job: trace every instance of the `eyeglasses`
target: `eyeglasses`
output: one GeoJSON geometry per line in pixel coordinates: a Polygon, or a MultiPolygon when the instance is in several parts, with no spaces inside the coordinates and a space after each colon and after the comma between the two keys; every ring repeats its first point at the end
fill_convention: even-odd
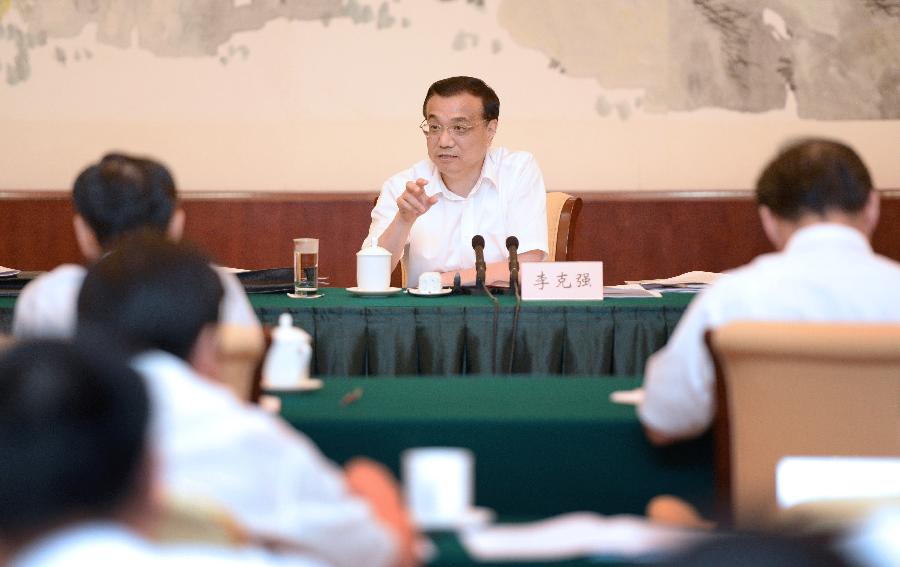
{"type": "Polygon", "coordinates": [[[436,122],[430,122],[426,119],[418,126],[427,137],[439,137],[445,128],[451,136],[457,138],[465,136],[480,123],[488,122],[489,120],[485,119],[472,123],[456,123],[446,126],[436,122]]]}

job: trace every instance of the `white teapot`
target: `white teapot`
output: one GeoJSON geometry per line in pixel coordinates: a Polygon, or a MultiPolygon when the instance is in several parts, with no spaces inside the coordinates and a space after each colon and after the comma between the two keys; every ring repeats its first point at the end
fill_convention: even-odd
{"type": "Polygon", "coordinates": [[[282,313],[279,318],[279,324],[272,332],[272,342],[265,359],[262,373],[264,389],[286,389],[299,388],[310,381],[309,372],[311,353],[311,336],[300,328],[293,326],[293,321],[290,313],[282,313]]]}

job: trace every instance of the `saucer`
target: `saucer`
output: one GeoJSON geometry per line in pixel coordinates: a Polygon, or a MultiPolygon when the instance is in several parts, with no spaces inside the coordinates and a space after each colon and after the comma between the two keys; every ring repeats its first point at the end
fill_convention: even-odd
{"type": "Polygon", "coordinates": [[[287,293],[286,295],[291,298],[296,299],[313,299],[322,297],[322,294],[306,295],[300,295],[293,293],[287,293]]]}
{"type": "Polygon", "coordinates": [[[262,385],[262,390],[269,392],[279,392],[284,393],[314,391],[323,388],[323,381],[319,379],[309,378],[293,386],[283,387],[271,387],[264,383],[262,385]]]}
{"type": "Polygon", "coordinates": [[[473,507],[457,518],[418,518],[414,520],[416,524],[422,531],[453,531],[472,528],[482,526],[488,524],[494,520],[495,514],[492,509],[484,507],[473,507]]]}
{"type": "Polygon", "coordinates": [[[425,297],[441,296],[449,294],[453,292],[453,288],[441,288],[439,291],[430,293],[426,292],[421,292],[416,288],[408,288],[407,291],[410,295],[425,297]]]}
{"type": "Polygon", "coordinates": [[[402,291],[402,288],[396,287],[390,287],[384,290],[366,290],[355,287],[346,288],[348,292],[354,295],[366,297],[380,297],[393,295],[402,291]]]}

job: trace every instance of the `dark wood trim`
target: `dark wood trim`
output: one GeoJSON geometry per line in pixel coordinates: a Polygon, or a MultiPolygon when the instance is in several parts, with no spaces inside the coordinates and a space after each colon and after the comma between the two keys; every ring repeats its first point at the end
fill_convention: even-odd
{"type": "MultiPolygon", "coordinates": [[[[721,271],[747,263],[756,256],[772,250],[760,226],[751,192],[674,191],[664,192],[576,192],[583,206],[573,213],[565,257],[574,260],[603,260],[605,283],[614,284],[627,280],[671,276],[692,270],[721,271]]],[[[186,238],[207,250],[215,262],[228,266],[256,269],[290,266],[291,239],[302,235],[320,238],[321,273],[330,276],[332,285],[346,287],[355,285],[355,255],[367,232],[376,192],[330,193],[185,192],[181,203],[187,213],[186,238]]],[[[72,231],[72,207],[69,193],[60,191],[1,191],[0,214],[4,224],[4,236],[0,241],[0,264],[26,270],[47,270],[64,262],[82,262],[72,231]]],[[[882,191],[881,221],[872,239],[874,251],[900,261],[900,190],[882,191]]]]}

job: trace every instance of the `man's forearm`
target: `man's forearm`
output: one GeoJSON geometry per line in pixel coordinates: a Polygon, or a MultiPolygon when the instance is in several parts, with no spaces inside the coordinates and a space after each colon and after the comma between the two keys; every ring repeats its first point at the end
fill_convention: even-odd
{"type": "MultiPolygon", "coordinates": [[[[509,278],[509,266],[508,261],[486,263],[486,268],[485,283],[489,285],[498,282],[508,282],[509,278]]],[[[441,280],[443,286],[451,286],[456,273],[460,273],[461,285],[473,285],[476,280],[476,270],[473,268],[454,270],[441,273],[441,280]]],[[[531,250],[520,254],[519,253],[518,258],[520,262],[532,262],[541,261],[544,256],[544,252],[540,250],[531,250]]]]}
{"type": "Polygon", "coordinates": [[[412,225],[406,221],[398,214],[380,237],[378,241],[379,246],[389,251],[392,256],[391,270],[395,269],[402,256],[412,225]]]}

